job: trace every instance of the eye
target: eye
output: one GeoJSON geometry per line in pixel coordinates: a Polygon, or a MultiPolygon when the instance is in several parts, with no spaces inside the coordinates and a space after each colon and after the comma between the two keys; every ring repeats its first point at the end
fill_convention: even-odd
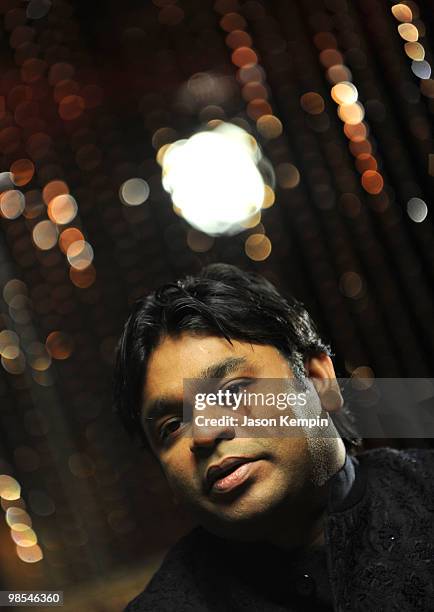
{"type": "Polygon", "coordinates": [[[159,437],[163,442],[174,436],[179,430],[183,424],[180,418],[175,417],[168,420],[162,424],[159,430],[159,437]]]}
{"type": "Polygon", "coordinates": [[[241,393],[254,381],[251,380],[239,380],[241,381],[236,381],[232,382],[226,386],[223,390],[223,392],[229,391],[231,395],[237,395],[241,393]]]}
{"type": "Polygon", "coordinates": [[[237,395],[242,392],[242,388],[246,388],[246,384],[242,382],[237,382],[231,384],[224,389],[224,392],[229,391],[231,395],[237,395]]]}

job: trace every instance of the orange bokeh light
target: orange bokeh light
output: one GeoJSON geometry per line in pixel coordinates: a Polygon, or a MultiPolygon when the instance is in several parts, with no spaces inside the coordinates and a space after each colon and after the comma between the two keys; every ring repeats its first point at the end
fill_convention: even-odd
{"type": "Polygon", "coordinates": [[[59,331],[52,331],[48,336],[45,344],[48,351],[53,358],[59,360],[64,360],[69,358],[73,350],[73,341],[71,337],[67,334],[59,331]]]}
{"type": "Polygon", "coordinates": [[[10,171],[13,176],[13,181],[16,186],[21,186],[25,185],[30,182],[34,175],[35,167],[32,161],[28,159],[18,159],[11,164],[10,171]]]}
{"type": "Polygon", "coordinates": [[[42,195],[45,202],[48,207],[51,200],[57,196],[65,194],[69,194],[69,187],[64,181],[60,180],[53,180],[46,184],[43,190],[42,195]]]}
{"type": "Polygon", "coordinates": [[[258,60],[257,54],[249,47],[238,47],[232,54],[232,60],[233,64],[241,68],[249,64],[256,64],[258,60]]]}
{"type": "Polygon", "coordinates": [[[68,121],[73,120],[79,117],[83,112],[85,108],[85,103],[84,99],[80,96],[76,95],[68,95],[62,99],[59,105],[59,115],[63,120],[68,121]]]}
{"type": "Polygon", "coordinates": [[[84,241],[84,236],[80,230],[74,227],[72,228],[68,228],[62,231],[59,238],[59,247],[64,254],[66,254],[68,249],[71,244],[77,241],[84,241]]]}
{"type": "Polygon", "coordinates": [[[70,268],[69,274],[71,282],[77,287],[82,289],[90,287],[94,283],[96,279],[96,272],[95,268],[92,264],[83,270],[79,270],[73,267],[70,268]]]}
{"type": "Polygon", "coordinates": [[[366,170],[362,175],[361,182],[364,189],[369,193],[374,195],[380,193],[382,190],[384,185],[384,181],[382,176],[379,172],[372,170],[366,170]]]}

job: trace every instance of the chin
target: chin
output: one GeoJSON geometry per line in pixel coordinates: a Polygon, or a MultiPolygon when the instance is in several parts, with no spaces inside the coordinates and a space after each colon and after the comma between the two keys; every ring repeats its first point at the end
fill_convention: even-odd
{"type": "Polygon", "coordinates": [[[204,528],[218,536],[236,540],[245,541],[256,540],[261,539],[261,535],[265,534],[270,525],[270,516],[281,503],[282,499],[260,499],[251,497],[251,499],[240,499],[238,503],[233,503],[217,510],[200,515],[199,522],[204,528]]]}

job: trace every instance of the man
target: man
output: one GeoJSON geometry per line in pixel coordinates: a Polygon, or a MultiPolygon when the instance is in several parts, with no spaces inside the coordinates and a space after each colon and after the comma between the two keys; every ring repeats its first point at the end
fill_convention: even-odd
{"type": "MultiPolygon", "coordinates": [[[[199,526],[173,548],[145,591],[128,604],[127,611],[226,611],[385,610],[433,610],[434,541],[433,530],[433,452],[424,450],[399,451],[383,448],[351,456],[351,439],[342,439],[331,424],[326,436],[313,436],[300,428],[298,436],[242,435],[232,421],[219,426],[200,427],[184,419],[184,381],[211,380],[234,393],[255,381],[285,380],[289,386],[312,385],[320,412],[336,411],[342,403],[328,346],[321,341],[307,312],[295,299],[284,299],[267,280],[224,263],[205,267],[199,275],[164,286],[137,303],[126,324],[118,348],[115,378],[115,405],[128,431],[138,433],[159,462],[178,503],[190,512],[199,526]]],[[[352,434],[344,421],[339,425],[345,437],[352,434]]]]}

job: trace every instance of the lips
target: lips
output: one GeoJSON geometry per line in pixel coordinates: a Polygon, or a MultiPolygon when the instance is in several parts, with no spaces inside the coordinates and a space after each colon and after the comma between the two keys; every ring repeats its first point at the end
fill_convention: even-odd
{"type": "Polygon", "coordinates": [[[215,483],[219,480],[227,476],[233,472],[242,465],[253,461],[255,460],[243,457],[230,457],[225,459],[218,464],[210,467],[206,473],[206,485],[209,492],[215,483]]]}

